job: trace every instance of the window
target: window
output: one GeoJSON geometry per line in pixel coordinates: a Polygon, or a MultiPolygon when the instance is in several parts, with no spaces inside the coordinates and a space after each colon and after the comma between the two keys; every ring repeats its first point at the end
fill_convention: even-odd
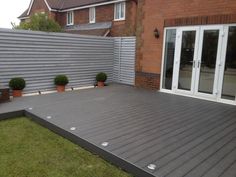
{"type": "Polygon", "coordinates": [[[91,23],[95,23],[96,19],[96,11],[95,7],[91,7],[89,10],[89,22],[91,23]]]}
{"type": "Polygon", "coordinates": [[[125,2],[120,2],[122,3],[116,3],[114,7],[114,20],[125,20],[125,2]]]}
{"type": "Polygon", "coordinates": [[[225,65],[224,77],[223,82],[222,98],[225,99],[232,100],[236,100],[236,49],[235,51],[236,45],[236,27],[234,26],[230,26],[232,27],[229,27],[228,41],[225,65]]]}
{"type": "Polygon", "coordinates": [[[172,88],[173,73],[174,61],[175,48],[176,34],[176,29],[167,29],[166,32],[165,46],[164,63],[163,75],[162,88],[165,89],[171,90],[172,88]]]}
{"type": "Polygon", "coordinates": [[[69,11],[71,12],[67,12],[67,25],[73,25],[74,23],[74,15],[73,11],[69,11]]]}

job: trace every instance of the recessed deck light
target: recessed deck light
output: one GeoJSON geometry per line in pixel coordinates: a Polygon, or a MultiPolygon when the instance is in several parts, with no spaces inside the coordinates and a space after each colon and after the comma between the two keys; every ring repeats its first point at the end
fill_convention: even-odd
{"type": "Polygon", "coordinates": [[[151,170],[155,170],[157,166],[154,164],[150,164],[146,167],[151,170]]]}
{"type": "Polygon", "coordinates": [[[71,127],[70,130],[72,131],[76,130],[76,127],[71,127]]]}
{"type": "Polygon", "coordinates": [[[101,144],[103,147],[106,147],[110,144],[108,142],[104,142],[101,144]]]}
{"type": "Polygon", "coordinates": [[[27,109],[31,110],[34,108],[31,107],[27,109]]]}
{"type": "Polygon", "coordinates": [[[50,119],[52,118],[52,116],[48,116],[45,118],[50,119]]]}

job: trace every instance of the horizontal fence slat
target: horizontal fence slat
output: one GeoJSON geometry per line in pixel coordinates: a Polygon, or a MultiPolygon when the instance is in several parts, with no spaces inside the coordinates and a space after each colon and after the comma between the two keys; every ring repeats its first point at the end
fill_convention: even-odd
{"type": "Polygon", "coordinates": [[[16,77],[22,77],[26,80],[27,86],[24,90],[25,93],[31,93],[41,91],[55,90],[53,82],[54,76],[61,74],[66,74],[70,81],[67,87],[92,86],[95,82],[95,77],[98,72],[105,72],[108,76],[108,82],[116,82],[134,85],[135,45],[136,42],[135,37],[118,37],[114,38],[77,35],[73,34],[37,32],[20,30],[16,30],[0,29],[0,86],[7,86],[11,78],[16,77]],[[121,60],[122,65],[119,65],[119,60],[121,60]],[[123,72],[119,74],[120,70],[123,72]]]}

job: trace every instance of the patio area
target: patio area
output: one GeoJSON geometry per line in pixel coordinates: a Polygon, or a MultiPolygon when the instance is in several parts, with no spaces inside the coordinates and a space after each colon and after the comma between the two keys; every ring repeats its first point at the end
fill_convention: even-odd
{"type": "Polygon", "coordinates": [[[236,177],[236,111],[235,106],[174,95],[141,89],[123,85],[114,84],[101,89],[89,89],[76,91],[66,92],[62,94],[55,93],[46,95],[33,96],[20,98],[8,103],[0,104],[0,119],[4,119],[24,115],[30,118],[62,136],[99,155],[105,159],[139,177],[236,177]]]}

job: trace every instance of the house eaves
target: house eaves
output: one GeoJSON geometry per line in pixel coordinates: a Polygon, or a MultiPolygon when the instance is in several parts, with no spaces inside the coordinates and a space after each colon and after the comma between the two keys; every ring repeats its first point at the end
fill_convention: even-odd
{"type": "Polygon", "coordinates": [[[106,5],[117,3],[127,1],[125,0],[112,0],[112,1],[97,3],[86,5],[79,6],[70,8],[64,8],[64,7],[57,12],[65,12],[77,10],[84,9],[92,7],[94,7],[106,5]]]}
{"type": "MultiPolygon", "coordinates": [[[[64,0],[43,0],[45,3],[49,11],[58,12],[65,12],[77,10],[84,9],[92,7],[94,7],[106,5],[117,3],[126,1],[128,0],[109,0],[111,1],[105,0],[98,0],[92,1],[90,2],[86,1],[83,3],[78,4],[78,2],[79,1],[73,1],[75,2],[68,5],[66,1],[64,0]],[[76,6],[77,3],[78,5],[76,6]]],[[[33,5],[34,1],[35,0],[31,0],[29,7],[23,14],[18,17],[20,19],[25,19],[29,18],[29,15],[33,5]]]]}

